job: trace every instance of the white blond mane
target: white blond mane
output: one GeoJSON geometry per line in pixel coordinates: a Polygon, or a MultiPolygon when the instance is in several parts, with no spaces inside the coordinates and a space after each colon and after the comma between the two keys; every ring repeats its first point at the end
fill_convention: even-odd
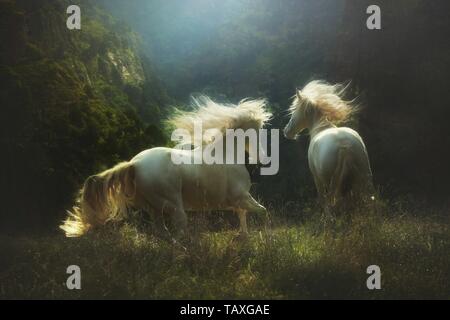
{"type": "Polygon", "coordinates": [[[317,110],[328,120],[333,123],[339,123],[348,120],[357,110],[357,108],[352,101],[344,100],[343,95],[344,96],[349,85],[337,84],[330,84],[321,80],[316,80],[309,82],[303,89],[298,90],[294,101],[290,109],[292,114],[298,108],[302,106],[313,108],[317,110]]]}
{"type": "MultiPolygon", "coordinates": [[[[266,100],[262,99],[251,100],[247,99],[241,100],[237,105],[229,104],[220,104],[215,102],[206,96],[201,96],[193,100],[193,111],[182,111],[177,108],[173,116],[166,122],[175,129],[186,129],[194,138],[194,124],[201,123],[203,131],[210,129],[216,129],[225,134],[226,129],[261,129],[267,121],[271,118],[272,114],[266,110],[266,100]]],[[[201,143],[205,144],[210,142],[202,140],[201,143]]],[[[198,140],[193,143],[200,143],[198,140]]]]}

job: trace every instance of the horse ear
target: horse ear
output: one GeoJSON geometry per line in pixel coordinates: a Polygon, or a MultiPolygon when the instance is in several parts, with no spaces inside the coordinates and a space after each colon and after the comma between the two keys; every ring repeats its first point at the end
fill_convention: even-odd
{"type": "Polygon", "coordinates": [[[301,91],[298,89],[296,89],[296,95],[297,99],[301,100],[302,99],[301,95],[301,91]]]}

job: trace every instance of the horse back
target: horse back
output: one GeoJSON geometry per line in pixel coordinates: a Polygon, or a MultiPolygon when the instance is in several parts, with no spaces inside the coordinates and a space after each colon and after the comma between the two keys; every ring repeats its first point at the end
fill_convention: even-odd
{"type": "Polygon", "coordinates": [[[182,199],[186,209],[195,209],[209,207],[218,208],[232,204],[233,202],[247,194],[251,185],[250,177],[245,165],[239,165],[217,164],[210,165],[204,164],[174,164],[171,159],[171,152],[186,152],[193,155],[191,151],[185,151],[167,148],[155,148],[144,151],[132,160],[136,168],[136,179],[138,190],[148,198],[152,194],[157,194],[164,197],[182,199]]]}
{"type": "Polygon", "coordinates": [[[346,175],[352,175],[356,177],[361,176],[366,176],[371,174],[367,151],[363,141],[359,134],[353,129],[341,127],[343,128],[329,128],[317,134],[311,141],[308,153],[308,159],[310,168],[313,174],[328,185],[335,175],[337,170],[342,167],[344,162],[347,171],[346,175]]]}

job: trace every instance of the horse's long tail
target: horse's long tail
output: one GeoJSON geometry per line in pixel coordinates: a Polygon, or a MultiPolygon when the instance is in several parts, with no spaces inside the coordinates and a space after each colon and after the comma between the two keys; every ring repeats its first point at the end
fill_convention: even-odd
{"type": "Polygon", "coordinates": [[[344,195],[349,190],[345,190],[350,186],[345,185],[350,181],[348,181],[350,173],[351,161],[351,153],[348,147],[343,147],[339,149],[338,154],[337,166],[331,180],[330,187],[330,191],[335,201],[340,197],[344,195]]]}
{"type": "Polygon", "coordinates": [[[68,217],[60,227],[65,233],[67,237],[79,237],[86,233],[90,228],[102,225],[109,221],[114,221],[121,220],[127,213],[130,204],[132,204],[135,197],[136,188],[135,185],[135,171],[132,162],[123,162],[99,174],[91,176],[86,180],[77,200],[77,204],[73,207],[72,211],[68,211],[68,217]]]}

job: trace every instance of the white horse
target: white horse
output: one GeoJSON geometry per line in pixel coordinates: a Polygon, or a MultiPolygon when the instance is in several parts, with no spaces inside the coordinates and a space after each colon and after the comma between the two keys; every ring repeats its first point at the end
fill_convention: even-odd
{"type": "MultiPolygon", "coordinates": [[[[143,151],[127,162],[120,163],[111,169],[90,177],[86,180],[78,198],[77,205],[73,208],[68,217],[60,227],[69,238],[84,235],[89,229],[103,225],[108,222],[122,220],[131,212],[137,209],[154,212],[158,226],[166,234],[167,229],[164,223],[163,214],[169,214],[176,232],[183,233],[187,224],[186,211],[215,210],[232,210],[238,214],[240,222],[240,232],[247,234],[246,212],[266,213],[266,209],[249,194],[251,183],[245,164],[175,164],[172,160],[172,152],[193,158],[198,157],[194,150],[184,150],[159,147],[143,151]]],[[[265,100],[243,100],[237,105],[220,105],[203,96],[202,102],[196,101],[196,110],[192,112],[182,112],[168,121],[178,128],[182,128],[193,134],[194,124],[201,122],[204,130],[214,128],[225,134],[226,130],[239,128],[259,130],[272,115],[265,110],[265,100]]],[[[203,141],[199,143],[206,144],[217,143],[217,141],[203,141]]],[[[245,150],[250,153],[251,149],[246,143],[245,150]]]]}
{"type": "Polygon", "coordinates": [[[329,204],[334,205],[345,196],[350,195],[362,196],[372,191],[372,174],[366,148],[362,139],[356,131],[346,127],[337,127],[338,124],[346,120],[354,113],[356,109],[351,102],[343,100],[342,96],[345,92],[345,87],[338,84],[332,85],[322,81],[312,81],[301,90],[297,90],[293,103],[290,108],[291,118],[284,130],[285,137],[289,139],[295,139],[297,135],[305,129],[308,129],[310,136],[310,143],[308,151],[308,161],[319,196],[329,204]]]}

